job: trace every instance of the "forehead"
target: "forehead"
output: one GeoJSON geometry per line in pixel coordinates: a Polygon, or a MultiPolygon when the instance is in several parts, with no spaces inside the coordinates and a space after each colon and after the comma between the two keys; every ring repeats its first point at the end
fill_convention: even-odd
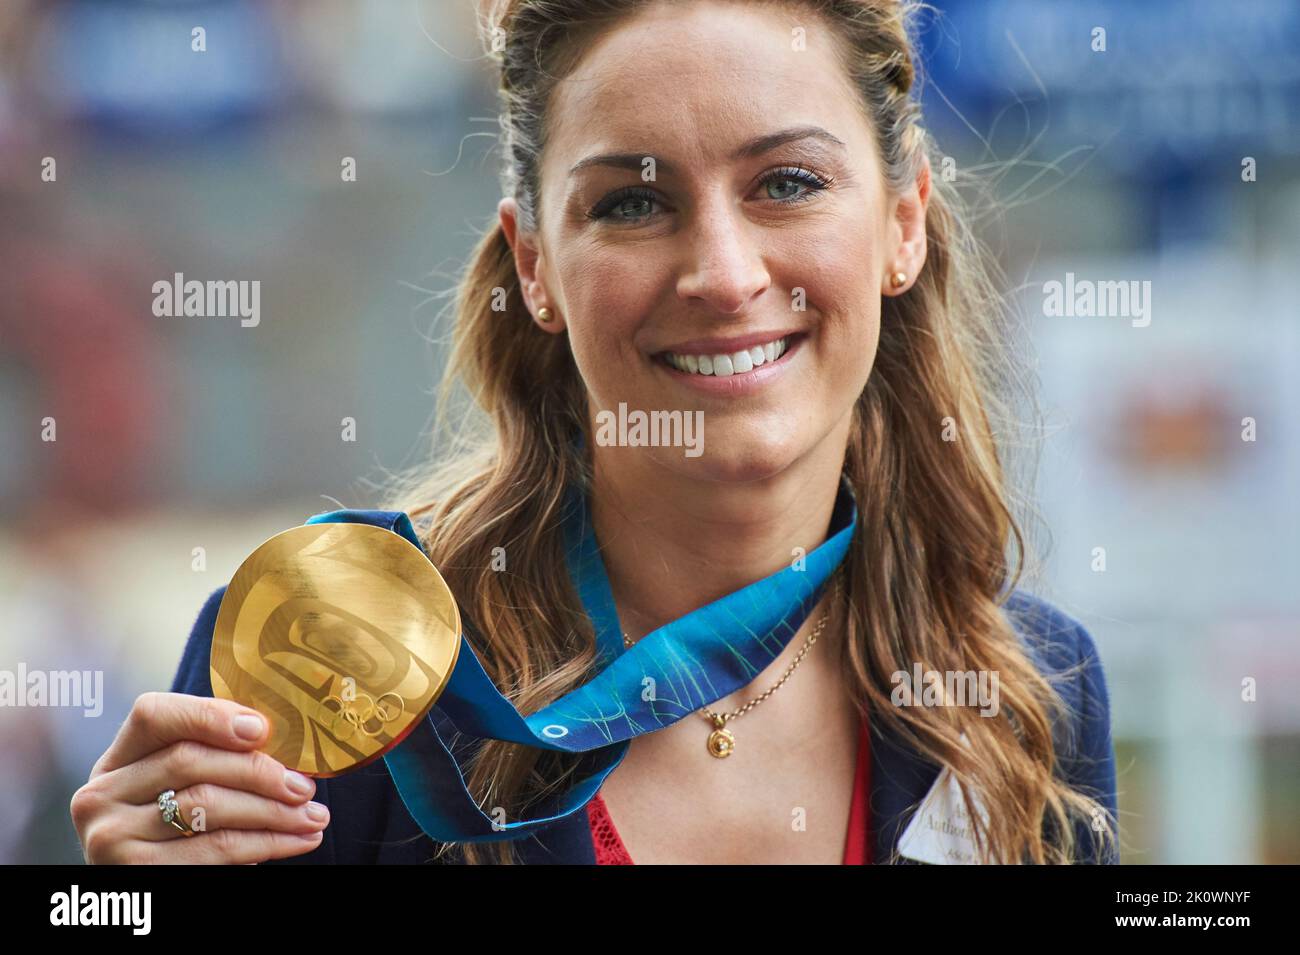
{"type": "Polygon", "coordinates": [[[571,74],[558,84],[548,115],[549,130],[543,177],[564,180],[571,165],[590,153],[613,149],[637,149],[689,159],[720,159],[746,138],[795,124],[821,125],[856,148],[869,133],[852,86],[833,48],[831,33],[811,13],[796,6],[718,2],[654,4],[610,29],[596,41],[571,74]],[[804,30],[803,49],[796,48],[794,29],[804,30]]]}

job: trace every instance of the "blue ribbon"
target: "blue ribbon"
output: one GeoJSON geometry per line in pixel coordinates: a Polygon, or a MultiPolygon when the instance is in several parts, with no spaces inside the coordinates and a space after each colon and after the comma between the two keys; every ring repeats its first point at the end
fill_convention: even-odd
{"type": "MultiPolygon", "coordinates": [[[[582,810],[625,756],[632,738],[664,728],[748,684],[780,655],[816,605],[829,578],[844,559],[857,523],[857,509],[848,482],[842,477],[827,540],[805,556],[801,566],[791,566],[744,587],[659,628],[625,649],[610,585],[598,547],[586,495],[570,488],[564,516],[567,567],[584,607],[593,622],[602,669],[592,680],[526,718],[498,691],[463,634],[457,664],[438,702],[408,737],[384,757],[390,773],[411,816],[428,836],[441,842],[488,842],[521,838],[582,810]],[[586,754],[578,783],[531,806],[528,818],[509,821],[501,810],[482,811],[467,789],[462,766],[475,749],[464,737],[498,739],[551,750],[586,754]]],[[[402,512],[342,510],[312,516],[306,523],[368,523],[394,530],[423,552],[408,515],[402,512]]]]}

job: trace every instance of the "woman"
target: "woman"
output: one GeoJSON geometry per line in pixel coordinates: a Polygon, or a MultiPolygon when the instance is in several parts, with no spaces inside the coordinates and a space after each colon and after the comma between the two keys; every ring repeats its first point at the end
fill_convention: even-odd
{"type": "MultiPolygon", "coordinates": [[[[753,680],[689,717],[635,738],[584,811],[516,840],[435,844],[415,825],[384,764],[292,789],[277,763],[256,751],[266,726],[235,735],[240,706],[211,699],[206,660],[220,589],[200,613],[171,694],[145,695],[72,807],[90,861],[188,859],[207,861],[702,862],[1114,862],[1115,785],[1105,683],[1091,638],[1077,622],[1018,589],[1023,549],[991,432],[1004,355],[994,348],[996,303],[985,262],[944,185],[934,180],[913,87],[908,8],[890,0],[813,0],[760,4],[730,0],[516,0],[498,5],[486,26],[501,61],[508,168],[498,220],[477,248],[459,293],[450,381],[464,382],[492,425],[390,501],[421,523],[421,542],[478,635],[474,654],[521,715],[583,685],[602,667],[593,626],[566,570],[560,522],[569,489],[584,494],[627,647],[823,547],[855,506],[846,554],[793,637],[753,680]],[[705,441],[693,449],[617,440],[598,426],[618,407],[702,414],[705,441]],[[159,822],[153,796],[167,788],[184,807],[224,802],[226,827],[186,839],[159,822]],[[953,706],[952,691],[924,693],[930,675],[976,675],[995,698],[953,706]]],[[[489,739],[465,765],[473,797],[513,818],[582,776],[581,757],[489,739]]]]}

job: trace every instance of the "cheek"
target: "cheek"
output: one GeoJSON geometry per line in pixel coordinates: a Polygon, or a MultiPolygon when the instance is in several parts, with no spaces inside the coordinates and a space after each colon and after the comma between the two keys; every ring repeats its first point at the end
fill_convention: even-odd
{"type": "Polygon", "coordinates": [[[582,256],[582,261],[562,264],[560,274],[572,277],[564,283],[565,316],[570,344],[577,365],[590,390],[597,395],[617,393],[619,381],[627,381],[628,363],[640,360],[635,344],[636,334],[643,321],[647,303],[655,301],[656,292],[646,280],[654,274],[643,258],[639,263],[623,261],[623,257],[605,252],[582,256]]]}
{"type": "Polygon", "coordinates": [[[828,351],[825,362],[829,370],[830,387],[836,396],[845,396],[851,403],[867,385],[876,360],[880,327],[881,305],[878,293],[872,296],[869,290],[864,290],[863,297],[842,304],[851,311],[837,312],[828,323],[825,346],[828,351]]]}
{"type": "Polygon", "coordinates": [[[879,298],[882,250],[886,237],[878,226],[873,224],[875,216],[857,203],[851,203],[802,229],[783,244],[779,258],[782,284],[789,288],[800,286],[807,289],[810,308],[814,300],[814,287],[822,301],[836,303],[834,311],[843,311],[841,304],[851,301],[858,303],[879,298]]]}
{"type": "MultiPolygon", "coordinates": [[[[837,390],[864,385],[872,367],[879,338],[881,298],[877,247],[871,235],[863,235],[855,241],[831,241],[810,243],[791,264],[784,277],[790,288],[803,287],[806,295],[805,307],[816,315],[818,361],[827,376],[827,384],[837,390]]],[[[844,234],[853,235],[856,230],[845,229],[844,234]]]]}

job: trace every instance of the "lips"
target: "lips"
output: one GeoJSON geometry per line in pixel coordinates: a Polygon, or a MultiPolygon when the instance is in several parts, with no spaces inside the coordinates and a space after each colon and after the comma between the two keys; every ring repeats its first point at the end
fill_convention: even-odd
{"type": "Polygon", "coordinates": [[[707,376],[726,377],[747,372],[768,362],[776,361],[788,348],[788,337],[782,338],[733,352],[695,355],[667,352],[663,353],[664,360],[680,371],[707,376]]]}
{"type": "MultiPolygon", "coordinates": [[[[755,342],[766,336],[751,337],[745,353],[751,365],[748,371],[738,370],[732,357],[737,351],[703,353],[662,352],[652,356],[652,362],[677,383],[700,395],[723,399],[757,395],[786,376],[809,334],[800,331],[759,345],[755,342]],[[763,354],[763,363],[755,366],[748,348],[758,348],[763,354]],[[726,358],[728,362],[720,362],[722,375],[714,361],[714,355],[726,358]],[[772,348],[773,360],[766,359],[769,344],[772,348]],[[783,352],[777,351],[779,341],[785,341],[783,352]],[[689,370],[692,359],[696,370],[689,370]],[[729,372],[726,366],[729,361],[731,366],[729,372]]],[[[725,342],[727,348],[735,348],[732,342],[744,339],[716,340],[712,342],[725,342]]],[[[738,363],[743,370],[746,361],[743,357],[738,363]]]]}
{"type": "Polygon", "coordinates": [[[752,335],[730,339],[706,339],[677,345],[673,349],[658,353],[657,358],[680,372],[699,376],[726,377],[742,374],[777,360],[785,353],[796,336],[792,333],[758,333],[752,335]]]}

